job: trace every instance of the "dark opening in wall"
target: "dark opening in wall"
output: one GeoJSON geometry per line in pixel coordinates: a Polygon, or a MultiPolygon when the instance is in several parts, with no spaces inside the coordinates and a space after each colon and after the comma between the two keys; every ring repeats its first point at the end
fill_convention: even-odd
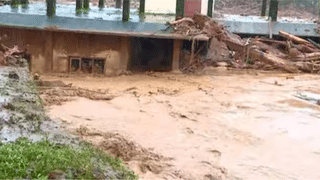
{"type": "Polygon", "coordinates": [[[132,72],[155,71],[170,71],[172,68],[172,58],[173,44],[173,40],[165,39],[146,38],[142,38],[134,37],[136,38],[131,38],[131,45],[132,43],[131,50],[131,60],[129,64],[129,70],[134,71],[132,72]]]}
{"type": "Polygon", "coordinates": [[[96,58],[89,58],[83,57],[85,58],[75,57],[71,57],[70,59],[69,72],[72,73],[88,73],[99,74],[103,74],[104,72],[105,65],[105,61],[104,59],[96,58]]]}
{"type": "MultiPolygon", "coordinates": [[[[180,56],[180,69],[182,69],[189,66],[190,61],[191,57],[192,43],[194,41],[190,40],[184,40],[182,46],[182,50],[180,56]]],[[[208,54],[209,42],[205,41],[195,41],[194,44],[194,57],[201,57],[204,63],[208,54]]]]}

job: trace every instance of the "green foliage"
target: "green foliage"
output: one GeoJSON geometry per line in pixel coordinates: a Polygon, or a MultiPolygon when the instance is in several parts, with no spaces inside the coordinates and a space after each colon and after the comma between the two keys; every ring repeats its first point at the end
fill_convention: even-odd
{"type": "Polygon", "coordinates": [[[110,164],[113,169],[118,170],[122,177],[116,177],[123,179],[138,179],[134,172],[129,170],[124,166],[122,161],[111,157],[102,151],[94,149],[91,145],[87,145],[82,148],[76,148],[69,146],[61,145],[57,145],[45,140],[39,142],[33,143],[25,138],[19,138],[15,143],[0,144],[0,179],[48,179],[48,174],[58,170],[63,172],[66,179],[82,179],[105,178],[100,172],[100,175],[95,172],[97,165],[93,159],[101,159],[99,163],[106,166],[110,164]]]}
{"type": "Polygon", "coordinates": [[[253,65],[255,63],[253,59],[249,57],[247,60],[247,64],[253,65]]]}

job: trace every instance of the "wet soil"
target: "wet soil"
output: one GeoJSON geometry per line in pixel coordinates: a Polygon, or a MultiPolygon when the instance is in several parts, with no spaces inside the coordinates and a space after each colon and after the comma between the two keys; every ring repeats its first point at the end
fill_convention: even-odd
{"type": "Polygon", "coordinates": [[[319,126],[319,106],[297,98],[293,95],[299,91],[320,92],[319,75],[287,74],[276,71],[267,72],[248,70],[228,70],[222,67],[207,70],[205,75],[191,75],[168,73],[150,73],[108,78],[87,78],[47,76],[41,77],[45,80],[52,81],[60,80],[66,83],[71,83],[75,86],[97,91],[102,89],[116,96],[112,99],[105,101],[96,101],[81,97],[77,97],[72,101],[48,107],[49,114],[53,118],[59,118],[66,128],[71,131],[82,134],[82,138],[90,140],[96,145],[103,148],[115,156],[122,157],[133,170],[138,173],[140,178],[153,179],[237,179],[320,179],[319,159],[320,149],[319,126]]]}

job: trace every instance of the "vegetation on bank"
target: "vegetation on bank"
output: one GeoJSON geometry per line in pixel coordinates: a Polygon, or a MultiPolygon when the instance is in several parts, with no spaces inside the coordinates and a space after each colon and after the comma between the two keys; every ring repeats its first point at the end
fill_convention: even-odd
{"type": "Polygon", "coordinates": [[[15,142],[0,145],[0,179],[49,179],[107,179],[112,178],[121,179],[137,179],[137,177],[133,171],[127,169],[121,160],[111,157],[104,152],[96,149],[89,144],[84,145],[82,148],[76,148],[66,145],[58,145],[45,140],[33,143],[26,138],[20,138],[15,142]],[[118,173],[114,173],[110,171],[103,171],[110,166],[118,173]]]}

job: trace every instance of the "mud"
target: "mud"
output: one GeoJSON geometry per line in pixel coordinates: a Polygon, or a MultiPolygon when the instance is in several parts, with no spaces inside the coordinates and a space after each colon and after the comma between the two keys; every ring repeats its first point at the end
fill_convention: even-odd
{"type": "Polygon", "coordinates": [[[71,83],[75,86],[92,90],[102,89],[117,95],[114,99],[107,101],[95,101],[79,97],[60,106],[53,106],[47,107],[51,117],[61,119],[65,124],[66,129],[76,132],[81,126],[96,135],[85,135],[81,138],[89,140],[114,155],[125,159],[127,164],[143,179],[279,179],[309,179],[320,177],[318,154],[320,140],[318,134],[320,112],[316,105],[294,97],[298,91],[308,91],[319,92],[320,88],[318,84],[319,79],[318,75],[288,74],[277,71],[268,72],[251,70],[228,70],[219,66],[206,71],[205,75],[191,75],[168,73],[150,73],[108,78],[79,77],[63,78],[52,76],[43,76],[45,80],[51,81],[60,80],[66,83],[71,83]],[[151,156],[147,162],[144,159],[151,156]]]}

